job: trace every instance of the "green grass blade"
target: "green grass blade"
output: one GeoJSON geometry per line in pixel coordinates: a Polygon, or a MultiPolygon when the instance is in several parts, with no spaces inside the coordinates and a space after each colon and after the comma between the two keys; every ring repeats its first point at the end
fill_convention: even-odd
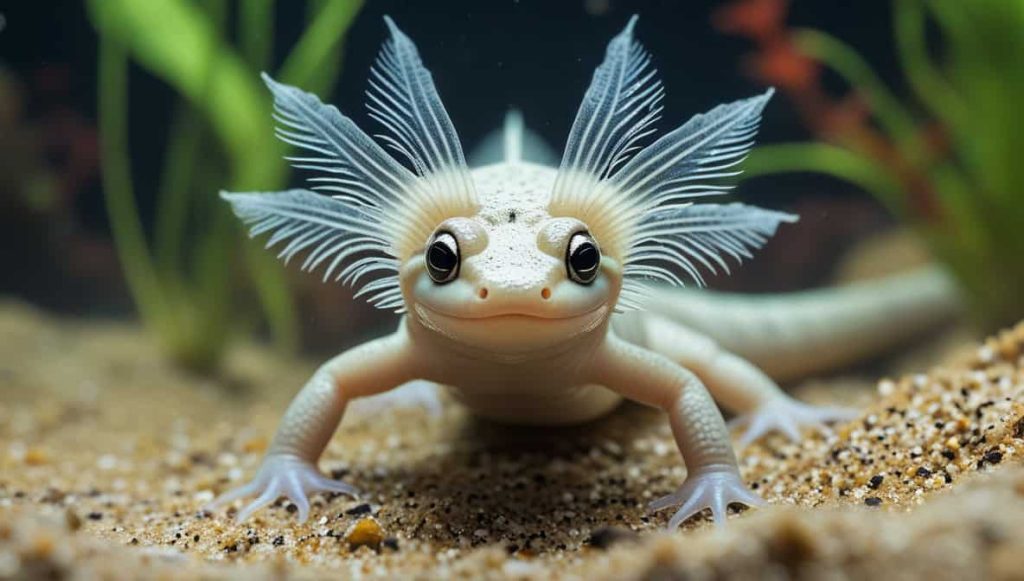
{"type": "Polygon", "coordinates": [[[142,65],[186,96],[195,107],[204,112],[231,155],[236,169],[236,185],[241,189],[265,188],[268,183],[278,183],[284,172],[283,164],[277,162],[281,150],[269,136],[270,102],[257,79],[234,50],[223,41],[213,24],[198,6],[182,0],[93,0],[90,5],[94,21],[102,34],[121,41],[142,65]],[[219,55],[215,63],[208,63],[210,54],[219,55]]]}
{"type": "Polygon", "coordinates": [[[323,75],[323,65],[330,61],[332,54],[341,50],[341,42],[362,6],[362,0],[335,0],[322,3],[322,7],[283,64],[278,75],[282,82],[302,87],[307,90],[320,94],[333,75],[323,75]]]}
{"type": "Polygon", "coordinates": [[[182,284],[180,280],[175,281],[183,263],[182,251],[189,204],[190,186],[194,168],[198,159],[198,153],[203,126],[202,119],[188,104],[181,103],[174,114],[160,181],[154,230],[155,256],[163,278],[174,284],[182,284]]]}
{"type": "Polygon", "coordinates": [[[896,215],[905,215],[906,210],[900,183],[887,167],[869,158],[840,147],[817,143],[789,143],[757,146],[743,165],[742,179],[782,173],[799,172],[811,172],[827,174],[852,183],[873,195],[896,215]]]}
{"type": "Polygon", "coordinates": [[[149,253],[135,201],[128,153],[127,116],[127,75],[128,61],[127,52],[121,44],[114,40],[104,38],[100,40],[98,64],[98,99],[102,176],[105,202],[119,258],[131,292],[144,323],[159,334],[164,333],[167,308],[149,253]]]}
{"type": "MultiPolygon", "coordinates": [[[[185,245],[183,238],[187,233],[186,224],[190,201],[198,192],[193,183],[195,177],[197,165],[206,161],[199,154],[206,131],[203,118],[197,110],[188,103],[180,103],[174,115],[164,161],[157,199],[158,203],[155,227],[155,250],[157,262],[166,283],[181,285],[180,274],[183,268],[182,252],[185,245]]],[[[202,4],[209,22],[219,29],[225,28],[227,13],[227,2],[223,0],[208,0],[202,4]]],[[[217,54],[211,53],[206,56],[203,74],[202,100],[209,100],[217,54]]],[[[213,44],[209,44],[209,50],[217,47],[213,44]]]]}
{"type": "Polygon", "coordinates": [[[833,69],[860,94],[864,96],[881,125],[896,143],[905,145],[910,150],[921,150],[914,118],[910,112],[885,85],[865,60],[851,47],[834,37],[820,31],[804,29],[797,32],[794,39],[801,52],[820,61],[833,69]]]}
{"type": "Polygon", "coordinates": [[[274,46],[274,33],[273,28],[274,0],[244,0],[238,3],[238,18],[239,40],[242,56],[253,70],[263,70],[267,68],[274,46]]]}
{"type": "Polygon", "coordinates": [[[925,32],[925,17],[921,0],[897,0],[892,3],[897,52],[904,74],[919,100],[938,118],[959,133],[963,131],[968,115],[963,103],[959,99],[954,89],[933,64],[929,54],[925,32]]]}

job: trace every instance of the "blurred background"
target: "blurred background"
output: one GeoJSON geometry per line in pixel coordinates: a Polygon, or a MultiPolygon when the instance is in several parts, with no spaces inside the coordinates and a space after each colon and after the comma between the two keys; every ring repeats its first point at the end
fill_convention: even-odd
{"type": "Polygon", "coordinates": [[[278,2],[271,0],[70,0],[6,3],[0,14],[0,293],[60,313],[89,317],[139,318],[172,359],[193,370],[212,371],[234,340],[263,337],[287,351],[336,352],[394,325],[396,317],[352,298],[350,289],[281,265],[247,238],[216,194],[219,189],[275,190],[304,181],[280,160],[287,151],[273,139],[269,96],[257,78],[261,70],[318,94],[372,133],[378,131],[363,105],[368,72],[386,35],[382,15],[389,14],[417,43],[468,153],[497,126],[509,106],[521,109],[527,124],[559,150],[604,46],[634,12],[640,15],[637,36],[652,54],[667,89],[662,132],[715,105],[778,86],[737,197],[763,206],[797,212],[803,219],[780,233],[754,260],[728,277],[710,278],[712,288],[753,292],[788,291],[831,283],[849,267],[851,251],[868,246],[883,271],[934,257],[949,265],[967,289],[978,325],[989,328],[1021,317],[1024,209],[1017,201],[1023,168],[1015,161],[1024,129],[1015,105],[1024,88],[1024,4],[1017,0],[726,1],[508,0],[475,1],[321,0],[278,2]]]}

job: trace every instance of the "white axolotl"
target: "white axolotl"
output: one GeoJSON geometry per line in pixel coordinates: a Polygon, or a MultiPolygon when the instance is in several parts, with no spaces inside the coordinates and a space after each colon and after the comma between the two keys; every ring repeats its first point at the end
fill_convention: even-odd
{"type": "Polygon", "coordinates": [[[443,386],[478,415],[504,422],[571,425],[608,414],[625,398],[665,410],[689,475],[677,492],[651,503],[655,510],[681,505],[669,522],[671,528],[709,507],[715,523],[723,523],[730,503],[757,506],[764,502],[742,482],[727,426],[712,396],[747,422],[744,444],[773,429],[799,439],[799,428],[849,416],[847,410],[808,406],[787,396],[769,376],[790,377],[860,357],[920,328],[957,304],[948,277],[933,269],[873,284],[792,296],[749,299],[679,291],[683,275],[702,283],[699,268],[728,270],[725,259],[746,257],[794,215],[740,204],[695,204],[693,199],[725,193],[728,187],[707,182],[729,176],[751,148],[763,108],[773,92],[719,106],[642,147],[661,111],[662,88],[645,50],[633,39],[636,16],[611,42],[582,102],[558,168],[525,161],[524,130],[514,121],[506,127],[505,160],[470,171],[454,129],[412,41],[386,17],[390,35],[370,75],[369,111],[388,131],[380,139],[408,163],[404,166],[337,110],[310,94],[263,77],[274,96],[278,137],[310,154],[289,158],[295,167],[318,171],[313,190],[221,194],[256,234],[272,233],[267,246],[283,242],[284,259],[306,251],[304,268],[325,267],[325,276],[356,284],[375,306],[405,313],[394,333],[344,352],[322,365],[292,402],[253,481],[218,498],[214,506],[254,494],[259,497],[237,514],[240,521],[284,495],[294,503],[303,522],[309,514],[308,495],[321,490],[355,494],[353,486],[322,476],[316,464],[350,401],[423,379],[443,386]]]}

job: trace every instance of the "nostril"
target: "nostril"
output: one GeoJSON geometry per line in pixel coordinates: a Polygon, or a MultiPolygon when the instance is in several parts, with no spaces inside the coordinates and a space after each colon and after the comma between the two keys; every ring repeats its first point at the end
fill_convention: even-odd
{"type": "Polygon", "coordinates": [[[488,294],[488,289],[484,287],[483,287],[478,290],[478,295],[480,299],[486,299],[489,293],[488,294]]]}
{"type": "Polygon", "coordinates": [[[551,290],[546,287],[542,289],[541,294],[542,298],[546,300],[551,298],[551,290]]]}

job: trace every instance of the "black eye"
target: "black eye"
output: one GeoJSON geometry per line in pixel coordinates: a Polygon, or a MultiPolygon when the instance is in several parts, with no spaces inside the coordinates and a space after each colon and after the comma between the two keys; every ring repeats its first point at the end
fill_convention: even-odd
{"type": "Polygon", "coordinates": [[[426,266],[428,274],[435,283],[442,284],[452,281],[457,277],[459,268],[460,258],[458,244],[454,236],[448,232],[440,232],[435,235],[426,252],[426,266]]]}
{"type": "Polygon", "coordinates": [[[584,285],[592,283],[596,278],[599,270],[601,255],[595,240],[588,233],[582,232],[573,235],[567,248],[566,263],[568,274],[571,280],[584,285]]]}

